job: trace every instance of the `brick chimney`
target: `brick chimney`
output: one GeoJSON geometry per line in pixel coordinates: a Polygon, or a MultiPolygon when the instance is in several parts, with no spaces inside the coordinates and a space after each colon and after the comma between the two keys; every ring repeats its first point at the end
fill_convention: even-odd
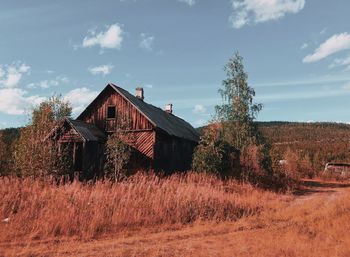
{"type": "Polygon", "coordinates": [[[142,87],[137,87],[136,90],[135,96],[139,99],[143,101],[144,99],[144,91],[142,87]]]}
{"type": "Polygon", "coordinates": [[[165,108],[165,112],[172,114],[173,110],[172,106],[173,108],[173,104],[170,103],[166,105],[165,108]]]}

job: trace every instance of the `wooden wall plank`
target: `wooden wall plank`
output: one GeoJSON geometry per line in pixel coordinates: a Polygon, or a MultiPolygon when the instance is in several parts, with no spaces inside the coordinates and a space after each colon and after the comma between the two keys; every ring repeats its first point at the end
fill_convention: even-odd
{"type": "Polygon", "coordinates": [[[110,89],[103,95],[95,105],[90,108],[83,118],[84,122],[91,123],[104,130],[108,132],[113,132],[117,119],[107,119],[107,109],[109,105],[115,105],[117,108],[117,115],[122,115],[123,118],[131,118],[130,130],[151,130],[155,128],[153,126],[146,117],[135,108],[131,103],[126,100],[118,93],[114,90],[110,89]]]}

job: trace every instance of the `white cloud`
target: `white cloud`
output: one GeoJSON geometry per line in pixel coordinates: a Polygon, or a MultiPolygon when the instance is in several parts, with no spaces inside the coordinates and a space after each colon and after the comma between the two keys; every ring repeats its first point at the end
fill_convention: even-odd
{"type": "Polygon", "coordinates": [[[145,87],[151,89],[153,88],[153,85],[151,84],[145,84],[145,87]]]}
{"type": "Polygon", "coordinates": [[[206,107],[200,104],[198,104],[194,106],[193,112],[197,114],[202,114],[206,112],[206,107]]]}
{"type": "Polygon", "coordinates": [[[148,51],[152,51],[153,49],[154,42],[155,38],[154,36],[150,36],[145,33],[141,33],[141,40],[139,46],[144,49],[148,51]]]}
{"type": "Polygon", "coordinates": [[[24,63],[19,62],[15,62],[10,65],[0,66],[0,85],[4,86],[5,87],[16,87],[22,78],[23,74],[29,74],[30,72],[30,66],[29,66],[24,63]]]}
{"type": "Polygon", "coordinates": [[[96,33],[96,31],[92,31],[90,36],[84,38],[83,41],[82,46],[85,47],[90,47],[98,45],[103,49],[104,48],[114,49],[112,48],[120,49],[123,39],[123,31],[121,27],[117,24],[113,24],[105,31],[101,31],[103,32],[96,33]]]}
{"type": "Polygon", "coordinates": [[[303,9],[305,5],[305,0],[232,0],[232,6],[234,10],[232,14],[229,19],[233,27],[238,29],[248,24],[255,23],[259,23],[279,19],[283,17],[288,13],[297,13],[303,9]]]}
{"type": "Polygon", "coordinates": [[[303,50],[307,48],[308,46],[307,42],[306,44],[305,42],[301,47],[300,49],[303,50]]]}
{"type": "Polygon", "coordinates": [[[177,1],[182,2],[188,4],[190,6],[194,5],[196,2],[195,0],[179,0],[177,1]]]}
{"type": "Polygon", "coordinates": [[[347,57],[340,59],[335,59],[331,65],[329,65],[329,68],[332,68],[340,66],[347,66],[346,69],[346,70],[350,70],[350,53],[347,57]]]}
{"type": "Polygon", "coordinates": [[[30,109],[29,108],[39,104],[46,99],[44,98],[36,95],[32,96],[27,96],[28,92],[18,88],[3,88],[5,89],[0,89],[0,112],[12,115],[20,115],[25,114],[26,110],[30,109]]]}
{"type": "Polygon", "coordinates": [[[23,63],[19,66],[18,71],[21,73],[28,73],[30,71],[30,67],[27,65],[23,63]]]}
{"type": "Polygon", "coordinates": [[[3,68],[2,67],[1,65],[0,67],[0,78],[2,78],[5,74],[5,72],[3,68]]]}
{"type": "Polygon", "coordinates": [[[100,65],[102,66],[98,66],[90,68],[88,70],[91,74],[96,75],[100,74],[104,76],[111,73],[111,70],[115,67],[112,65],[100,65]]]}
{"type": "Polygon", "coordinates": [[[48,80],[43,80],[37,83],[31,83],[27,85],[27,88],[37,88],[46,89],[51,87],[56,86],[63,84],[65,84],[69,82],[69,79],[66,77],[58,76],[54,79],[48,80]]]}
{"type": "Polygon", "coordinates": [[[64,96],[64,100],[69,102],[72,106],[72,111],[73,115],[77,115],[84,110],[85,107],[97,96],[99,92],[95,91],[93,91],[85,87],[81,87],[83,88],[77,88],[70,91],[64,96]]]}
{"type": "Polygon", "coordinates": [[[345,33],[337,34],[329,38],[316,49],[313,54],[307,55],[303,60],[304,63],[316,62],[342,50],[350,49],[350,34],[346,32],[345,33]]]}

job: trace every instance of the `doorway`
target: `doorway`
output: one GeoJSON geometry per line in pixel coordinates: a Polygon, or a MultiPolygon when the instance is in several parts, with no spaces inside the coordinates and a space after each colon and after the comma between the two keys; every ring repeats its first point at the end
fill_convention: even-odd
{"type": "Polygon", "coordinates": [[[82,171],[83,165],[83,143],[74,143],[74,154],[73,163],[74,171],[82,171]]]}

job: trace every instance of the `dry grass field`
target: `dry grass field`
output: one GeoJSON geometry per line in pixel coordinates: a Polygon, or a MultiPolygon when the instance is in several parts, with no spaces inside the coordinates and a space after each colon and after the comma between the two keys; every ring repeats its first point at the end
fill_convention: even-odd
{"type": "Polygon", "coordinates": [[[278,194],[257,189],[251,186],[233,181],[223,182],[214,177],[192,173],[184,176],[175,175],[165,179],[160,179],[151,175],[137,175],[121,183],[115,184],[100,182],[94,185],[86,185],[79,183],[58,186],[46,182],[1,178],[0,183],[0,214],[2,220],[7,219],[0,224],[0,256],[167,256],[331,256],[350,256],[350,190],[347,183],[316,181],[305,181],[303,187],[294,194],[278,194]]]}

